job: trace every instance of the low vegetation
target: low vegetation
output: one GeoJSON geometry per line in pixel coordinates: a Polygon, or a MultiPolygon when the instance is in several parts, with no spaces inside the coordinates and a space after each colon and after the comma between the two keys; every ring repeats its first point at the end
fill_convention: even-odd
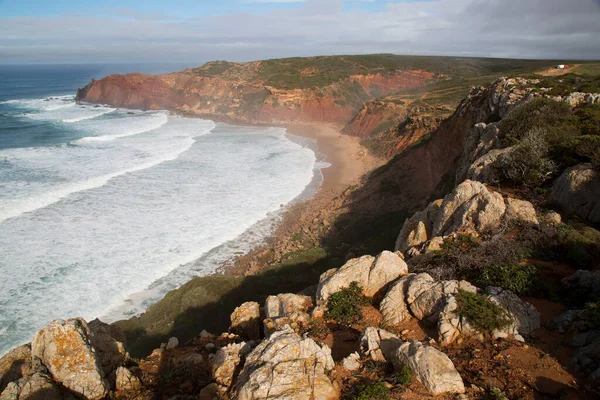
{"type": "Polygon", "coordinates": [[[359,390],[358,395],[354,396],[352,400],[389,400],[390,389],[382,382],[372,382],[362,386],[359,390]]]}
{"type": "Polygon", "coordinates": [[[502,308],[490,301],[486,296],[461,290],[456,295],[458,305],[457,312],[459,316],[466,319],[471,323],[473,327],[480,331],[490,333],[496,330],[502,329],[510,325],[512,321],[506,311],[502,308]]]}
{"type": "Polygon", "coordinates": [[[356,282],[352,282],[349,287],[340,290],[329,297],[327,305],[328,309],[327,314],[328,317],[342,323],[349,324],[359,321],[363,316],[361,307],[369,304],[369,299],[362,295],[362,290],[356,282]]]}
{"type": "Polygon", "coordinates": [[[480,287],[485,287],[489,286],[500,287],[511,291],[519,295],[528,294],[534,287],[538,280],[538,275],[537,270],[534,266],[506,264],[504,265],[495,265],[488,267],[482,268],[473,283],[480,287]]]}
{"type": "Polygon", "coordinates": [[[575,164],[589,162],[596,166],[600,166],[600,104],[586,105],[573,109],[566,103],[540,98],[519,106],[499,123],[503,147],[515,146],[515,150],[498,160],[497,166],[505,178],[517,184],[532,188],[539,188],[556,177],[559,172],[575,164]]]}

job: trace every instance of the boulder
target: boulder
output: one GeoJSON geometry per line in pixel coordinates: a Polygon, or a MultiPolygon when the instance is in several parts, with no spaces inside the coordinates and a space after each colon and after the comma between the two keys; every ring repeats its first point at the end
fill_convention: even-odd
{"type": "Polygon", "coordinates": [[[49,375],[39,372],[22,378],[17,381],[9,383],[0,396],[1,400],[63,400],[63,396],[59,388],[49,375]]]}
{"type": "Polygon", "coordinates": [[[317,400],[331,400],[339,398],[339,393],[325,373],[334,367],[331,350],[326,346],[321,347],[310,338],[303,339],[290,328],[280,331],[276,332],[259,344],[247,357],[243,368],[235,383],[235,389],[232,397],[241,400],[275,399],[298,400],[312,399],[317,400]]]}
{"type": "Polygon", "coordinates": [[[507,221],[516,221],[533,225],[538,225],[539,221],[537,217],[536,211],[532,203],[526,201],[508,197],[506,200],[506,213],[505,217],[507,221]]]}
{"type": "Polygon", "coordinates": [[[32,356],[39,359],[49,372],[53,379],[72,391],[91,400],[102,399],[108,394],[110,387],[104,376],[101,361],[92,344],[92,334],[83,318],[65,320],[55,320],[43,329],[37,332],[32,341],[32,356]]]}
{"type": "Polygon", "coordinates": [[[462,232],[484,232],[498,227],[506,210],[504,200],[499,193],[490,191],[482,183],[466,180],[459,185],[449,194],[444,199],[439,211],[436,215],[433,226],[432,236],[447,236],[453,233],[462,232]]]}
{"type": "Polygon", "coordinates": [[[251,349],[250,345],[244,342],[236,344],[230,344],[219,349],[212,360],[211,369],[213,378],[219,386],[220,391],[223,392],[230,388],[233,382],[234,376],[242,360],[248,353],[251,349]]]}
{"type": "Polygon", "coordinates": [[[0,359],[0,393],[4,390],[9,383],[20,379],[33,373],[31,348],[31,344],[25,344],[10,351],[1,358],[0,359]]]}
{"type": "Polygon", "coordinates": [[[443,200],[436,200],[428,205],[424,210],[416,213],[410,218],[405,221],[396,241],[395,250],[403,253],[408,251],[415,246],[420,246],[432,237],[433,223],[435,216],[439,210],[443,200]]]}
{"type": "Polygon", "coordinates": [[[386,324],[393,325],[406,321],[412,317],[410,313],[406,299],[408,288],[415,276],[415,274],[409,274],[402,277],[391,285],[383,299],[380,305],[380,310],[383,320],[386,324]]]}
{"type": "Polygon", "coordinates": [[[499,146],[499,142],[498,135],[499,131],[496,123],[486,124],[482,122],[474,125],[469,131],[463,147],[463,152],[460,158],[456,174],[456,182],[459,183],[469,178],[468,170],[476,161],[488,153],[494,148],[499,146]]]}
{"type": "Polygon", "coordinates": [[[104,323],[97,319],[88,323],[88,328],[93,334],[91,337],[91,343],[100,361],[105,376],[114,382],[114,374],[117,369],[128,361],[130,357],[126,349],[125,344],[126,340],[125,335],[119,327],[104,323]]]}
{"type": "Polygon", "coordinates": [[[447,355],[432,347],[428,346],[424,346],[421,342],[414,341],[404,343],[398,347],[395,353],[393,361],[395,368],[399,370],[405,365],[409,367],[415,377],[426,387],[428,391],[435,395],[446,393],[464,393],[465,389],[463,381],[452,362],[447,355]]]}
{"type": "Polygon", "coordinates": [[[581,164],[568,169],[557,179],[553,185],[550,197],[551,202],[566,212],[571,214],[576,215],[593,223],[600,223],[600,172],[594,169],[591,164],[581,164]]]}
{"type": "Polygon", "coordinates": [[[396,250],[407,252],[419,249],[431,239],[437,237],[443,238],[456,233],[480,233],[498,228],[501,224],[506,211],[506,207],[503,197],[498,193],[489,190],[482,183],[466,180],[459,185],[443,199],[431,203],[424,211],[418,212],[405,222],[396,242],[396,250]]]}
{"type": "Polygon", "coordinates": [[[402,342],[397,336],[385,330],[372,327],[368,327],[363,332],[360,339],[360,345],[362,353],[376,362],[382,362],[391,361],[393,356],[394,352],[402,342]]]}
{"type": "Polygon", "coordinates": [[[492,287],[488,287],[484,290],[489,296],[490,301],[507,310],[514,320],[514,324],[503,331],[514,335],[518,334],[526,336],[532,336],[535,331],[541,327],[541,314],[536,310],[534,306],[520,299],[517,295],[510,291],[500,288],[492,287]]]}
{"type": "Polygon", "coordinates": [[[131,392],[136,392],[142,389],[142,385],[140,381],[128,368],[123,367],[119,367],[116,371],[116,389],[120,391],[131,392]]]}
{"type": "Polygon", "coordinates": [[[578,270],[573,274],[565,278],[561,281],[562,285],[563,285],[570,290],[574,291],[587,292],[595,292],[600,291],[600,271],[578,270]]]}
{"type": "Polygon", "coordinates": [[[261,338],[261,329],[260,306],[257,302],[245,302],[234,310],[230,317],[231,321],[231,326],[230,331],[243,337],[250,340],[257,340],[261,338]]]}
{"type": "Polygon", "coordinates": [[[465,174],[465,179],[467,179],[484,183],[494,183],[501,180],[501,173],[498,168],[498,161],[515,150],[515,147],[506,147],[508,148],[490,150],[489,152],[475,160],[468,168],[465,174]]]}
{"type": "Polygon", "coordinates": [[[179,344],[179,342],[177,338],[175,337],[171,337],[168,341],[166,345],[166,349],[169,350],[175,349],[179,344]]]}
{"type": "Polygon", "coordinates": [[[301,312],[308,313],[314,306],[313,302],[311,297],[289,293],[279,294],[276,296],[269,296],[266,301],[264,309],[265,317],[273,319],[281,317],[285,317],[295,313],[301,312]]]}
{"type": "Polygon", "coordinates": [[[354,352],[342,360],[342,364],[343,368],[351,372],[353,372],[358,371],[361,367],[360,359],[360,355],[356,352],[354,352]]]}
{"type": "Polygon", "coordinates": [[[376,258],[369,256],[365,256],[349,260],[345,265],[338,269],[332,269],[321,275],[317,290],[316,297],[318,305],[325,305],[329,297],[343,288],[349,287],[352,282],[357,282],[366,296],[373,296],[382,289],[390,282],[407,273],[408,267],[402,258],[392,252],[384,251],[376,258]]]}
{"type": "Polygon", "coordinates": [[[429,274],[422,273],[415,276],[408,286],[406,294],[406,302],[413,316],[419,320],[426,320],[432,323],[437,323],[439,315],[443,307],[443,300],[445,295],[458,293],[459,289],[475,293],[477,292],[477,288],[465,281],[458,281],[454,280],[448,281],[440,281],[436,282],[429,274]]]}
{"type": "Polygon", "coordinates": [[[476,336],[479,338],[484,338],[470,323],[466,318],[462,318],[457,312],[458,307],[458,303],[454,295],[446,295],[444,299],[444,306],[440,314],[437,327],[438,329],[438,341],[442,347],[452,344],[461,336],[476,336]]]}

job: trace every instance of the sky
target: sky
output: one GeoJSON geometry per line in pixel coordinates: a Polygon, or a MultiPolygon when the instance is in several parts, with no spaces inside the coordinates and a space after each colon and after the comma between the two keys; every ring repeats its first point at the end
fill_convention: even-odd
{"type": "Polygon", "coordinates": [[[600,0],[161,0],[135,1],[131,0],[0,0],[0,64],[33,63],[189,62],[195,66],[211,60],[245,61],[296,56],[381,53],[555,59],[600,59],[600,0]]]}

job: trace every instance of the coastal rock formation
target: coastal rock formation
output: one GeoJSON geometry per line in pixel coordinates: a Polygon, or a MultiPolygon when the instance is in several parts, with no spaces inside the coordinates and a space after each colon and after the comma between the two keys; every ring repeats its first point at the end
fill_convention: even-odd
{"type": "Polygon", "coordinates": [[[105,397],[110,389],[109,383],[105,378],[100,359],[92,344],[93,340],[93,334],[88,327],[87,323],[81,318],[65,320],[56,320],[43,329],[37,332],[32,341],[32,354],[34,358],[38,358],[48,370],[53,379],[72,391],[90,400],[99,400],[105,397]]]}
{"type": "MultiPolygon", "coordinates": [[[[433,76],[431,72],[412,70],[396,70],[383,74],[378,69],[365,73],[363,68],[356,74],[349,72],[356,68],[355,64],[342,58],[332,57],[337,62],[348,63],[348,68],[340,70],[341,75],[334,79],[319,80],[318,84],[306,86],[300,82],[279,82],[277,76],[271,76],[272,71],[287,68],[292,60],[274,60],[245,63],[211,62],[200,67],[169,74],[157,75],[130,74],[126,75],[112,75],[99,80],[93,80],[85,87],[78,90],[77,99],[85,102],[108,104],[112,106],[148,110],[164,109],[215,118],[249,122],[278,123],[303,122],[324,122],[347,123],[364,101],[401,90],[424,86],[433,76]],[[278,67],[271,64],[281,63],[278,67]]],[[[305,77],[322,74],[316,66],[303,71],[305,77]]]]}
{"type": "Polygon", "coordinates": [[[417,341],[404,342],[396,351],[393,364],[399,371],[404,365],[408,366],[417,379],[426,387],[428,391],[435,395],[446,393],[464,393],[465,389],[463,381],[452,362],[447,355],[430,346],[426,346],[417,341]]]}
{"type": "Polygon", "coordinates": [[[235,393],[236,398],[240,400],[276,399],[302,400],[309,399],[332,400],[339,398],[339,393],[325,373],[333,368],[334,363],[329,349],[318,345],[311,339],[303,339],[290,328],[274,333],[260,344],[247,356],[245,364],[236,382],[235,393]]]}
{"type": "Polygon", "coordinates": [[[101,364],[104,376],[114,383],[114,375],[116,370],[122,365],[130,359],[130,357],[125,347],[126,338],[122,330],[116,326],[107,324],[97,319],[87,323],[89,329],[92,333],[91,338],[91,343],[101,364]]]}
{"type": "Polygon", "coordinates": [[[252,348],[249,344],[244,342],[236,344],[230,344],[219,349],[212,361],[211,366],[213,378],[219,386],[219,392],[225,392],[230,388],[233,382],[234,376],[238,367],[242,361],[242,358],[245,357],[252,348]]]}
{"type": "Polygon", "coordinates": [[[368,327],[363,332],[360,339],[361,352],[367,357],[376,362],[384,362],[391,361],[393,356],[394,352],[402,342],[397,336],[385,330],[372,327],[368,327]]]}
{"type": "Polygon", "coordinates": [[[137,392],[142,388],[142,384],[139,379],[127,368],[123,367],[119,367],[116,371],[116,389],[121,391],[130,392],[137,392]]]}
{"type": "Polygon", "coordinates": [[[504,199],[500,193],[490,191],[483,183],[467,180],[459,185],[443,199],[431,203],[425,210],[416,213],[404,223],[396,242],[396,250],[406,252],[412,248],[421,249],[431,240],[438,237],[442,238],[458,233],[476,235],[496,229],[504,222],[515,221],[538,224],[536,213],[532,204],[528,202],[511,198],[504,199]]]}
{"type": "Polygon", "coordinates": [[[325,305],[330,295],[345,287],[349,287],[352,282],[356,282],[363,289],[363,293],[367,296],[373,296],[389,283],[399,277],[408,273],[408,268],[404,260],[397,255],[388,251],[384,251],[376,258],[369,256],[365,256],[349,260],[345,265],[338,269],[332,269],[327,271],[321,275],[316,295],[318,305],[325,305]]]}
{"type": "Polygon", "coordinates": [[[458,293],[459,289],[475,293],[478,289],[466,281],[435,281],[428,273],[422,273],[415,276],[408,286],[406,296],[406,302],[413,316],[419,320],[427,320],[432,323],[436,323],[443,306],[443,299],[445,295],[458,293]]]}
{"type": "Polygon", "coordinates": [[[388,290],[380,305],[380,311],[382,314],[383,321],[387,324],[394,325],[407,320],[412,317],[406,300],[408,288],[415,276],[415,274],[409,274],[402,277],[393,283],[388,290]]]}
{"type": "Polygon", "coordinates": [[[523,335],[530,336],[541,326],[541,316],[534,306],[522,300],[511,291],[495,287],[487,287],[485,291],[491,301],[509,312],[515,322],[503,331],[515,335],[519,334],[523,335]]]}
{"type": "Polygon", "coordinates": [[[261,329],[260,306],[257,302],[246,302],[235,309],[231,315],[231,332],[239,335],[250,340],[256,340],[261,338],[261,329]]]}
{"type": "Polygon", "coordinates": [[[581,164],[568,169],[557,179],[552,188],[550,201],[568,213],[575,215],[594,223],[600,223],[600,172],[594,169],[591,164],[581,164]]]}
{"type": "Polygon", "coordinates": [[[8,383],[19,380],[21,378],[29,375],[33,373],[32,357],[31,350],[31,344],[25,344],[10,351],[1,358],[0,359],[0,393],[5,389],[8,383]]]}
{"type": "Polygon", "coordinates": [[[39,372],[24,377],[14,382],[9,383],[5,389],[0,395],[1,400],[62,400],[65,398],[56,384],[49,375],[39,372]]]}
{"type": "Polygon", "coordinates": [[[263,323],[266,336],[277,330],[282,330],[287,324],[296,331],[307,328],[309,324],[310,318],[309,312],[314,308],[312,297],[287,293],[274,296],[270,296],[265,300],[264,313],[266,318],[263,323]]]}

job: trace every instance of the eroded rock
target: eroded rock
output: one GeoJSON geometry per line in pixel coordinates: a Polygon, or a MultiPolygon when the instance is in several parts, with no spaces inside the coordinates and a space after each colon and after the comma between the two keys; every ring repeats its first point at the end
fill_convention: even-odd
{"type": "Polygon", "coordinates": [[[426,346],[416,340],[410,342],[406,342],[399,346],[394,355],[393,364],[398,370],[405,365],[409,367],[414,375],[431,393],[436,395],[446,393],[464,393],[465,389],[463,381],[452,362],[447,355],[430,346],[426,346]]]}
{"type": "Polygon", "coordinates": [[[510,334],[519,335],[532,336],[535,331],[541,327],[541,316],[534,306],[520,299],[517,295],[510,291],[501,288],[491,287],[487,287],[485,291],[491,301],[508,311],[514,320],[514,324],[502,331],[510,334]]]}
{"type": "Polygon", "coordinates": [[[412,317],[410,313],[406,299],[408,288],[415,276],[415,274],[409,274],[404,276],[392,284],[388,290],[380,305],[380,310],[383,320],[386,324],[393,325],[406,321],[412,317]]]}
{"type": "Polygon", "coordinates": [[[363,332],[360,339],[360,345],[362,353],[366,356],[377,362],[382,362],[391,361],[394,352],[402,342],[397,336],[385,330],[372,327],[368,327],[363,332]]]}
{"type": "Polygon", "coordinates": [[[116,371],[116,389],[122,391],[130,392],[134,392],[139,391],[142,387],[140,380],[127,368],[123,367],[119,367],[116,371]]]}
{"type": "Polygon", "coordinates": [[[211,365],[212,375],[216,382],[219,386],[221,391],[227,391],[231,386],[238,367],[242,361],[243,357],[245,357],[251,349],[250,345],[244,342],[236,344],[230,344],[219,349],[212,360],[211,365]]]}
{"type": "Polygon", "coordinates": [[[50,373],[53,379],[72,391],[91,400],[102,399],[108,394],[110,387],[104,376],[101,361],[92,345],[92,335],[86,322],[81,318],[65,320],[55,320],[45,328],[37,332],[32,341],[32,355],[40,360],[50,373]]]}
{"type": "Polygon", "coordinates": [[[339,393],[329,379],[325,372],[333,368],[334,364],[330,349],[325,346],[321,347],[309,338],[303,339],[290,328],[274,333],[257,346],[247,357],[245,364],[235,384],[235,395],[238,400],[277,399],[296,400],[314,399],[325,400],[339,399],[339,393]]]}
{"type": "Polygon", "coordinates": [[[376,258],[369,256],[365,256],[349,260],[345,265],[338,269],[332,269],[321,275],[316,295],[317,305],[325,305],[329,297],[343,288],[349,287],[352,282],[357,282],[366,296],[372,296],[384,288],[387,284],[408,272],[408,267],[402,258],[392,252],[384,251],[376,258]]]}
{"type": "Polygon", "coordinates": [[[17,381],[9,383],[0,396],[1,400],[63,400],[63,396],[59,388],[49,375],[39,372],[22,378],[17,381]]]}
{"type": "Polygon", "coordinates": [[[234,310],[230,317],[231,321],[231,332],[250,340],[257,340],[261,338],[261,329],[260,306],[257,302],[245,302],[234,310]]]}
{"type": "Polygon", "coordinates": [[[555,182],[552,188],[550,197],[550,201],[566,212],[580,217],[594,223],[600,223],[600,172],[594,169],[591,164],[581,164],[566,170],[555,182]]]}
{"type": "Polygon", "coordinates": [[[31,344],[25,344],[10,351],[0,359],[0,394],[10,382],[16,381],[25,376],[31,375],[33,372],[31,348],[31,344]]]}

